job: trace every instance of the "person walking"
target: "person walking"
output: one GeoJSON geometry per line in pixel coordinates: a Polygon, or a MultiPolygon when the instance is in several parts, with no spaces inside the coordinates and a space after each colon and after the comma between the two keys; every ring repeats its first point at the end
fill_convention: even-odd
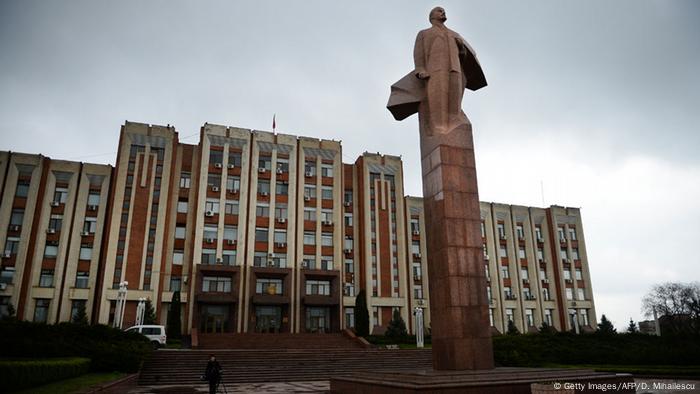
{"type": "Polygon", "coordinates": [[[205,370],[205,378],[209,383],[209,394],[215,394],[221,379],[222,371],[221,367],[215,356],[211,354],[205,370]]]}

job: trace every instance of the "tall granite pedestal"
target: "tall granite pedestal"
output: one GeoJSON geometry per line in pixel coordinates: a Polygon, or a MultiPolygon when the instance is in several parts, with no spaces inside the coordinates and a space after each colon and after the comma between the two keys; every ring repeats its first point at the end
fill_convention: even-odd
{"type": "Polygon", "coordinates": [[[494,368],[494,364],[490,330],[482,240],[480,228],[480,211],[471,124],[466,123],[446,134],[421,137],[422,169],[429,281],[433,367],[437,370],[481,370],[494,368]]]}

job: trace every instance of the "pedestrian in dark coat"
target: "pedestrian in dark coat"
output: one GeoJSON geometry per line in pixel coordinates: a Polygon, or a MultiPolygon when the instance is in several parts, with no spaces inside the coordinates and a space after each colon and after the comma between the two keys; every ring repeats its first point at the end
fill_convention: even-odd
{"type": "Polygon", "coordinates": [[[220,382],[222,370],[220,365],[216,359],[216,357],[212,354],[207,364],[205,372],[205,378],[209,383],[209,394],[215,394],[218,386],[220,382]]]}

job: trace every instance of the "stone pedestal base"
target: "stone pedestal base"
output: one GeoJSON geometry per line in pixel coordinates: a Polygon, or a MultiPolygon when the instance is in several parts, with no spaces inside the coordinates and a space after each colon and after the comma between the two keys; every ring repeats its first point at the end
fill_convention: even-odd
{"type": "Polygon", "coordinates": [[[572,389],[577,393],[587,393],[600,392],[603,384],[615,384],[615,388],[606,387],[609,392],[634,393],[633,378],[628,374],[597,373],[591,370],[520,368],[497,368],[486,371],[408,371],[356,373],[351,375],[331,379],[330,388],[331,393],[346,394],[398,394],[421,393],[458,394],[521,394],[539,393],[542,385],[532,385],[538,383],[555,383],[552,387],[556,389],[556,383],[562,384],[557,390],[572,389]],[[579,382],[578,386],[572,385],[579,382]]]}

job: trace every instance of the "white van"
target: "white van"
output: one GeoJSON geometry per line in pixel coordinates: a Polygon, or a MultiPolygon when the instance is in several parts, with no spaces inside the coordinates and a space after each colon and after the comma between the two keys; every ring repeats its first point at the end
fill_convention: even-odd
{"type": "Polygon", "coordinates": [[[136,332],[141,334],[147,337],[152,343],[156,348],[161,346],[165,346],[167,341],[166,331],[164,326],[160,325],[137,325],[127,329],[126,332],[136,332]]]}

